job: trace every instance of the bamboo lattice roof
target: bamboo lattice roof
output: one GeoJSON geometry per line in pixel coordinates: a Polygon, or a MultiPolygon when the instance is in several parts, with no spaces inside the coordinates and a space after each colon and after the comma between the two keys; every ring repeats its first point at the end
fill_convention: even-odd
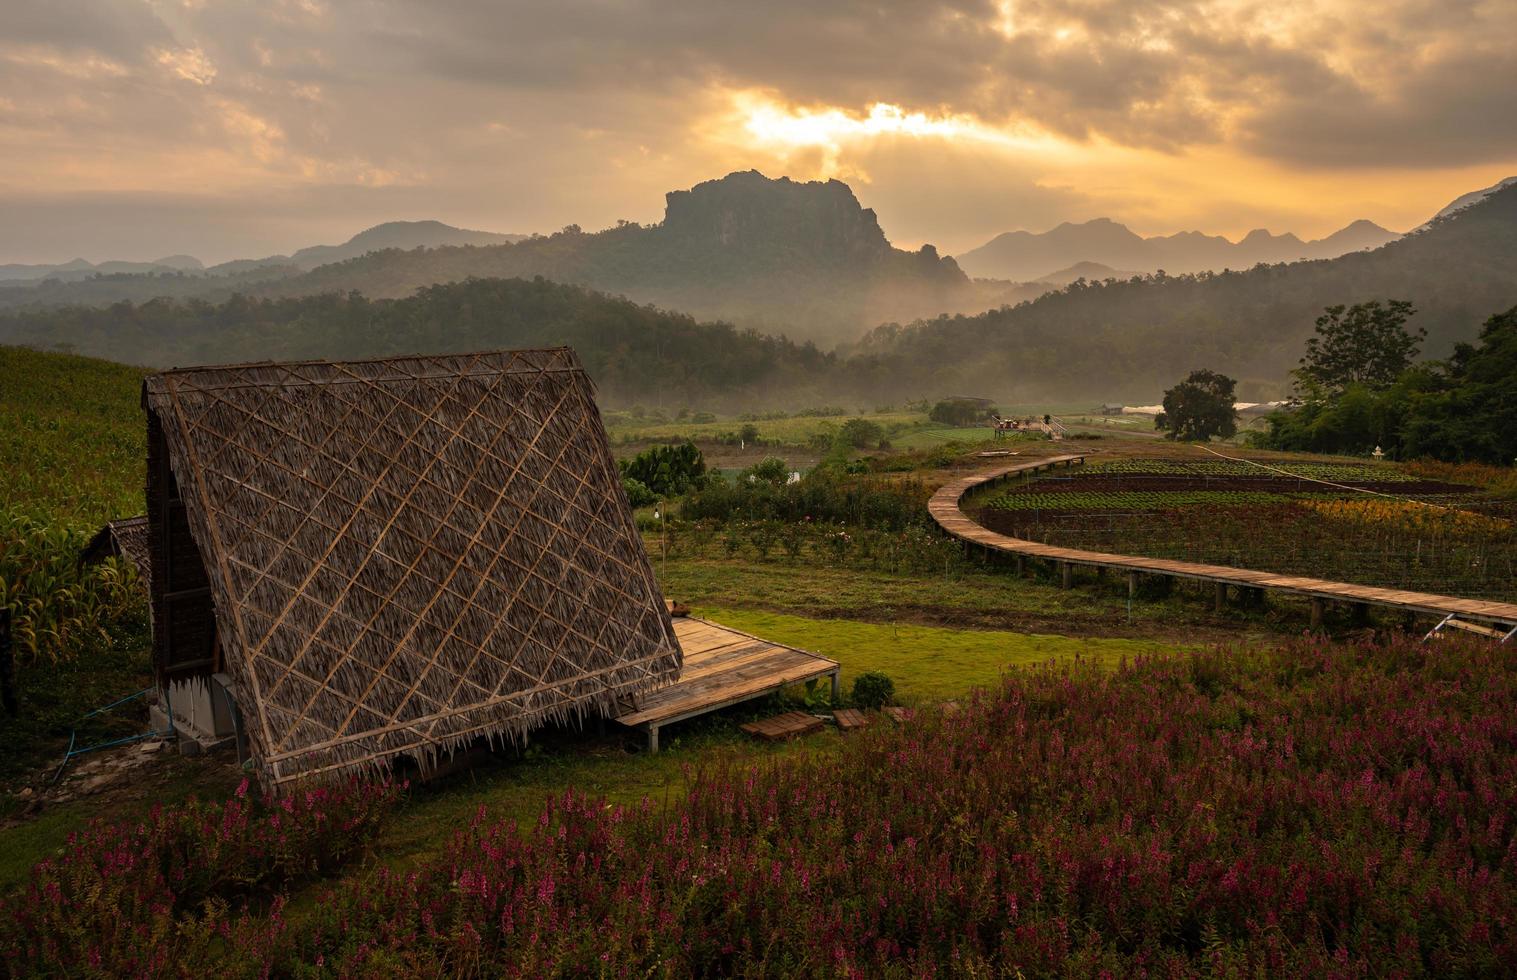
{"type": "Polygon", "coordinates": [[[588,379],[572,349],[558,348],[334,363],[255,364],[170,371],[146,379],[143,400],[159,418],[191,530],[209,575],[226,671],[232,675],[255,757],[269,783],[385,764],[401,752],[430,757],[480,735],[516,740],[537,725],[598,709],[614,714],[617,700],[669,682],[680,670],[681,652],[621,485],[588,379]]]}

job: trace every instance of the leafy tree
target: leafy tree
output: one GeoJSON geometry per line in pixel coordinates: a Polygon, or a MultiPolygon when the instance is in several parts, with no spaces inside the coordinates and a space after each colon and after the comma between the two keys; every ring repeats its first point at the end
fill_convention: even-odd
{"type": "Polygon", "coordinates": [[[634,509],[650,505],[657,502],[660,497],[639,480],[631,477],[622,477],[622,483],[630,504],[634,509]]]}
{"type": "Polygon", "coordinates": [[[839,432],[839,440],[851,448],[863,448],[878,444],[884,437],[884,429],[878,423],[862,418],[853,418],[844,423],[839,432]]]}
{"type": "Polygon", "coordinates": [[[1268,431],[1250,436],[1251,443],[1263,448],[1328,453],[1369,454],[1377,445],[1394,454],[1396,443],[1396,407],[1399,397],[1394,390],[1378,391],[1354,382],[1332,397],[1313,397],[1301,403],[1266,416],[1268,431]]]}
{"type": "Polygon", "coordinates": [[[1479,461],[1506,466],[1517,460],[1517,306],[1489,318],[1481,329],[1479,347],[1460,343],[1449,361],[1424,372],[1413,372],[1404,380],[1405,416],[1401,427],[1402,453],[1409,457],[1428,456],[1454,461],[1479,461]]]}
{"type": "Polygon", "coordinates": [[[682,444],[654,446],[632,458],[621,461],[620,466],[623,478],[639,481],[655,494],[665,497],[678,495],[699,484],[705,475],[706,468],[702,453],[693,443],[686,442],[682,444]]]}
{"type": "Polygon", "coordinates": [[[993,405],[981,399],[953,398],[939,401],[932,408],[929,417],[932,421],[951,426],[970,426],[986,420],[995,410],[993,405]]]}
{"type": "Polygon", "coordinates": [[[1156,427],[1166,429],[1168,438],[1189,441],[1207,441],[1213,436],[1229,437],[1236,433],[1235,410],[1235,379],[1209,370],[1192,371],[1185,380],[1164,393],[1163,411],[1156,419],[1156,427]]]}
{"type": "Polygon", "coordinates": [[[1389,300],[1383,305],[1376,300],[1347,307],[1341,305],[1329,306],[1316,320],[1316,336],[1307,339],[1305,355],[1294,373],[1301,388],[1336,393],[1355,383],[1375,388],[1390,386],[1410,366],[1426,336],[1426,330],[1407,331],[1405,323],[1416,311],[1409,301],[1389,300]]]}
{"type": "Polygon", "coordinates": [[[740,438],[744,444],[753,443],[757,443],[760,437],[760,431],[757,425],[750,422],[743,425],[740,430],[739,434],[740,438]]]}

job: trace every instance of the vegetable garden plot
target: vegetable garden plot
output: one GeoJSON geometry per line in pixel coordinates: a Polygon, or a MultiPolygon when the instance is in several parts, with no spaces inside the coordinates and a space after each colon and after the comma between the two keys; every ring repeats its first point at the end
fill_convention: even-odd
{"type": "Polygon", "coordinates": [[[1286,463],[1280,466],[1304,478],[1261,476],[1258,468],[1231,462],[1178,463],[1170,460],[1119,460],[1073,478],[1035,478],[983,501],[980,519],[991,530],[1057,546],[1240,567],[1378,586],[1502,600],[1517,599],[1517,530],[1510,505],[1483,494],[1478,488],[1439,480],[1421,480],[1382,466],[1286,463]],[[1304,479],[1308,472],[1325,481],[1398,494],[1395,498],[1338,489],[1304,479]]]}

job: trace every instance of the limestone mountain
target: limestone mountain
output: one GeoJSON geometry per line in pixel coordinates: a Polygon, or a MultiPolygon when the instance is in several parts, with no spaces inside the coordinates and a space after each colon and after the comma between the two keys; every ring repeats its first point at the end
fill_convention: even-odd
{"type": "Polygon", "coordinates": [[[77,284],[68,289],[0,290],[0,307],[35,308],[71,303],[99,304],[164,296],[218,300],[237,292],[260,298],[357,291],[371,298],[400,298],[428,285],[472,278],[547,278],[768,332],[828,344],[854,340],[879,322],[904,321],[945,312],[973,312],[1028,296],[1009,284],[972,284],[951,258],[940,257],[930,245],[910,252],[891,247],[873,211],[862,207],[848,186],[840,181],[799,182],[748,171],[667,194],[665,220],[649,227],[627,222],[590,234],[575,226],[508,244],[446,244],[417,250],[414,236],[404,238],[407,247],[380,248],[393,224],[359,236],[343,248],[365,253],[303,272],[294,263],[302,254],[263,266],[242,264],[208,278],[120,277],[77,284]]]}

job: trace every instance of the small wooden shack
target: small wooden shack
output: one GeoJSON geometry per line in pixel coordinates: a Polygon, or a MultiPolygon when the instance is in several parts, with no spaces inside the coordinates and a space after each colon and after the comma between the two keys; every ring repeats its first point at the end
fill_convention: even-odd
{"type": "Polygon", "coordinates": [[[400,754],[431,760],[481,736],[516,741],[547,721],[618,712],[617,702],[668,684],[679,675],[682,653],[625,497],[587,376],[572,349],[560,348],[342,362],[263,363],[169,371],[146,378],[142,396],[148,419],[148,531],[156,672],[166,691],[224,681],[259,772],[268,785],[387,765],[400,754]]]}
{"type": "Polygon", "coordinates": [[[95,564],[110,556],[123,558],[132,564],[145,586],[150,582],[151,566],[148,519],[145,514],[132,517],[110,521],[92,536],[80,553],[79,560],[82,564],[95,564]]]}

